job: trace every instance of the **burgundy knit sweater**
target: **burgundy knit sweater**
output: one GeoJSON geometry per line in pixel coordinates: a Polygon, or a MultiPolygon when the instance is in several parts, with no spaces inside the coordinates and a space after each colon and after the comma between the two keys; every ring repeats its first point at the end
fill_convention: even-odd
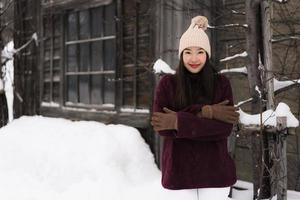
{"type": "MultiPolygon", "coordinates": [[[[161,161],[162,177],[162,186],[168,189],[185,189],[215,187],[227,187],[233,185],[236,181],[236,172],[235,165],[227,150],[227,138],[230,134],[232,129],[232,124],[230,124],[216,120],[197,117],[195,114],[200,111],[203,105],[199,104],[192,105],[182,110],[178,110],[174,105],[176,92],[176,83],[174,75],[165,75],[160,81],[156,89],[155,98],[153,108],[153,112],[162,112],[163,106],[177,112],[178,130],[169,130],[159,131],[159,135],[163,137],[164,142],[161,161]]],[[[224,75],[218,75],[213,103],[218,103],[226,99],[230,101],[230,105],[233,105],[233,100],[231,88],[229,80],[224,75]]]]}

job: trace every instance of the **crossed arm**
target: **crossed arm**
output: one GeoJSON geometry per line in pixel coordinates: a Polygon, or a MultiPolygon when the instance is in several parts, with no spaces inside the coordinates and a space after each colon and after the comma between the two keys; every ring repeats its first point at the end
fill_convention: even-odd
{"type": "MultiPolygon", "coordinates": [[[[167,95],[166,91],[163,86],[159,86],[156,93],[153,110],[154,112],[151,121],[155,131],[162,136],[178,138],[185,138],[201,140],[218,140],[226,138],[230,135],[232,128],[232,123],[228,123],[208,117],[202,114],[206,105],[202,104],[195,104],[177,112],[172,111],[168,109],[169,104],[167,95]]],[[[232,99],[232,94],[230,85],[228,85],[225,90],[223,96],[223,100],[230,99],[225,103],[233,104],[232,99]]]]}

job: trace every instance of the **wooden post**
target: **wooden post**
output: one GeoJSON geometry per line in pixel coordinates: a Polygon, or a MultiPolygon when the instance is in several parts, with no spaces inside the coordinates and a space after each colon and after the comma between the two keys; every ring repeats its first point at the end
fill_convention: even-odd
{"type": "Polygon", "coordinates": [[[261,14],[262,22],[261,26],[262,26],[263,57],[264,71],[263,78],[263,82],[264,86],[266,89],[267,105],[267,109],[274,109],[274,86],[273,82],[272,63],[272,45],[271,41],[272,37],[272,33],[271,24],[270,26],[272,3],[268,0],[263,0],[261,3],[261,14]]]}
{"type": "Polygon", "coordinates": [[[287,119],[284,115],[284,117],[278,117],[276,118],[277,124],[277,133],[275,136],[276,140],[274,151],[275,155],[274,164],[274,170],[275,176],[273,181],[275,181],[275,191],[274,191],[277,195],[277,200],[287,200],[287,168],[286,147],[287,127],[287,119]]]}
{"type": "MultiPolygon", "coordinates": [[[[250,94],[253,99],[251,106],[251,114],[256,114],[265,110],[264,105],[261,105],[261,98],[257,92],[255,88],[258,87],[262,91],[261,73],[258,68],[259,64],[259,55],[261,38],[260,13],[260,6],[261,0],[254,0],[250,1],[245,1],[246,22],[248,26],[246,34],[246,44],[248,56],[248,64],[247,68],[248,74],[247,73],[249,84],[250,90],[250,94]]],[[[264,168],[263,157],[262,159],[263,154],[262,149],[265,149],[263,139],[263,135],[253,131],[251,138],[252,159],[253,175],[253,199],[260,198],[269,198],[269,192],[265,186],[269,183],[265,183],[266,178],[262,179],[264,168]],[[260,193],[258,198],[258,190],[260,193]]]]}

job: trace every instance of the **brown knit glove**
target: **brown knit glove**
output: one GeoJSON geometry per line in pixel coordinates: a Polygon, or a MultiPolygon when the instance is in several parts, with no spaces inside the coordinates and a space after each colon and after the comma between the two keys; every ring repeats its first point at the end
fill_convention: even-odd
{"type": "Polygon", "coordinates": [[[177,129],[177,113],[167,108],[163,108],[164,113],[162,112],[154,112],[151,119],[151,123],[155,131],[168,130],[177,129]]]}
{"type": "Polygon", "coordinates": [[[237,107],[226,105],[230,102],[227,100],[224,101],[217,104],[211,105],[207,105],[203,106],[201,112],[200,111],[197,115],[198,117],[202,117],[210,119],[214,119],[222,121],[228,123],[235,124],[238,122],[239,118],[239,113],[237,112],[238,108],[235,108],[237,107]]]}

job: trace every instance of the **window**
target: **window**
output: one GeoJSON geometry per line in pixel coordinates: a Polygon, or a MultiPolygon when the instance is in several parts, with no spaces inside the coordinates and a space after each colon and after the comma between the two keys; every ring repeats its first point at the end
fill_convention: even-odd
{"type": "Polygon", "coordinates": [[[43,47],[43,88],[42,96],[43,102],[54,102],[68,106],[94,107],[109,105],[111,108],[115,103],[115,81],[114,83],[116,67],[116,41],[115,18],[115,3],[107,5],[83,10],[68,10],[63,14],[57,14],[45,15],[43,18],[43,34],[44,38],[43,47]]]}
{"type": "Polygon", "coordinates": [[[116,60],[116,44],[114,12],[114,4],[110,4],[109,6],[104,6],[87,10],[79,11],[72,11],[67,13],[67,25],[65,46],[66,52],[65,72],[66,88],[66,104],[114,104],[115,88],[113,80],[115,76],[116,60]]]}

